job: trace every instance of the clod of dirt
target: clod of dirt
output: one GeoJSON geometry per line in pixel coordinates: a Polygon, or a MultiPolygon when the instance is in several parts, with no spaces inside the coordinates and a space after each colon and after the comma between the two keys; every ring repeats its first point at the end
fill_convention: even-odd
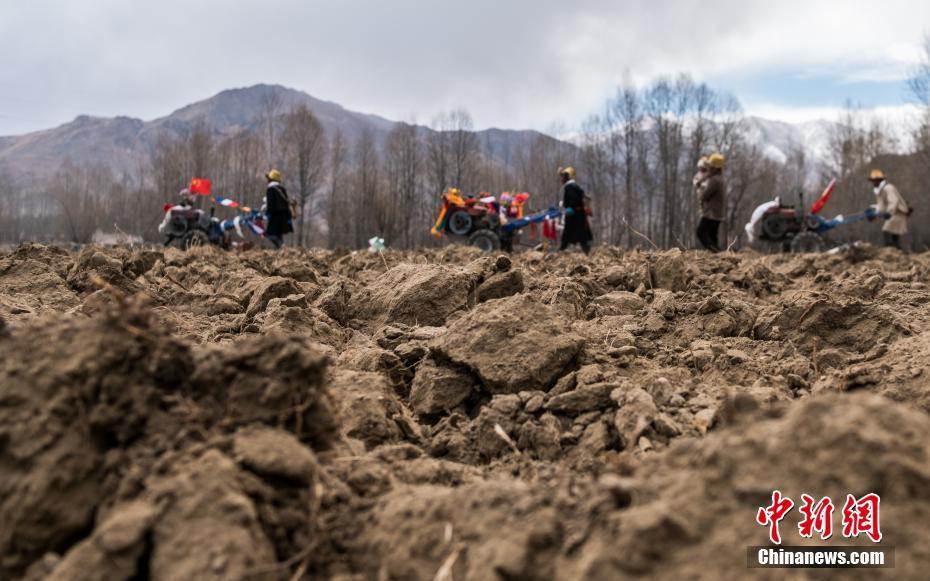
{"type": "Polygon", "coordinates": [[[591,303],[592,316],[608,316],[633,315],[641,311],[645,306],[645,301],[639,296],[633,293],[625,291],[614,291],[595,298],[591,303]]]}
{"type": "Polygon", "coordinates": [[[351,301],[354,318],[379,323],[401,323],[412,325],[442,326],[449,315],[466,307],[475,284],[475,277],[458,268],[433,264],[424,265],[402,264],[392,268],[378,278],[363,291],[352,295],[351,301]]]}
{"type": "Polygon", "coordinates": [[[317,448],[325,448],[331,443],[337,431],[334,408],[329,395],[323,385],[327,359],[304,337],[273,334],[249,337],[224,345],[207,346],[198,352],[196,369],[191,378],[192,395],[201,409],[201,413],[228,427],[233,427],[258,422],[274,426],[285,426],[301,439],[311,443],[317,448]]]}
{"type": "Polygon", "coordinates": [[[524,283],[522,271],[517,270],[508,270],[508,271],[495,274],[489,278],[478,287],[477,296],[478,302],[483,302],[494,299],[507,297],[524,291],[524,283]]]}
{"type": "Polygon", "coordinates": [[[353,293],[353,288],[349,283],[343,280],[338,280],[328,285],[315,301],[314,305],[334,320],[342,325],[346,325],[351,320],[352,316],[351,298],[353,293]]]}
{"type": "Polygon", "coordinates": [[[611,406],[611,392],[619,385],[607,383],[597,383],[592,385],[586,385],[550,398],[544,406],[547,410],[563,414],[574,415],[611,406]]]}
{"type": "Polygon", "coordinates": [[[124,267],[124,272],[132,278],[136,278],[148,272],[160,261],[164,261],[164,253],[160,251],[143,249],[132,252],[130,257],[126,260],[124,267]]]}
{"type": "Polygon", "coordinates": [[[402,405],[383,375],[379,373],[357,371],[335,368],[329,377],[329,386],[338,403],[338,410],[343,437],[359,440],[369,449],[386,443],[400,441],[405,434],[396,420],[404,416],[402,405]]]}
{"type": "Polygon", "coordinates": [[[823,347],[839,348],[854,352],[867,352],[876,342],[888,342],[904,333],[906,329],[887,308],[853,299],[836,299],[827,295],[800,292],[787,294],[783,299],[783,306],[760,316],[755,324],[754,333],[757,339],[771,339],[790,338],[808,351],[823,347]]]}
{"type": "Polygon", "coordinates": [[[621,446],[626,447],[634,446],[638,442],[641,435],[652,425],[659,413],[653,398],[644,390],[638,387],[619,388],[609,396],[616,401],[620,409],[615,413],[614,424],[618,433],[621,437],[621,446]]]}
{"type": "Polygon", "coordinates": [[[93,292],[99,288],[98,280],[102,280],[126,293],[131,294],[140,290],[140,286],[124,274],[123,262],[120,258],[94,246],[87,246],[79,253],[72,268],[69,273],[67,279],[69,286],[79,292],[93,292]]]}
{"type": "Polygon", "coordinates": [[[0,571],[13,574],[46,551],[60,549],[91,524],[95,509],[102,500],[99,481],[106,451],[114,446],[125,445],[143,434],[148,423],[156,420],[161,395],[177,390],[194,367],[189,349],[160,331],[145,308],[135,303],[120,303],[111,315],[88,320],[54,319],[0,337],[0,463],[6,466],[0,487],[0,555],[4,556],[0,571]]]}
{"type": "Polygon", "coordinates": [[[524,294],[489,302],[454,322],[444,334],[430,342],[430,346],[440,357],[468,368],[478,375],[484,388],[491,393],[515,393],[526,390],[547,390],[558,377],[563,374],[584,345],[584,339],[570,331],[570,322],[553,307],[541,304],[524,294]]]}
{"type": "Polygon", "coordinates": [[[610,288],[625,291],[635,291],[637,288],[650,286],[651,287],[652,283],[648,276],[648,266],[642,260],[639,264],[635,265],[628,263],[622,266],[610,266],[606,268],[597,276],[600,283],[610,288]]]}
{"type": "Polygon", "coordinates": [[[410,404],[413,411],[421,415],[433,415],[451,411],[471,396],[475,390],[475,380],[470,374],[451,368],[437,366],[435,362],[428,359],[419,366],[411,385],[410,398],[410,404]]]}
{"type": "Polygon", "coordinates": [[[90,581],[103,578],[115,580],[127,580],[147,575],[149,571],[140,571],[140,564],[148,553],[149,549],[147,537],[160,510],[148,501],[133,501],[120,507],[95,528],[92,534],[74,547],[43,578],[49,581],[90,581]]]}
{"type": "Polygon", "coordinates": [[[584,315],[590,299],[588,291],[581,282],[567,277],[562,277],[549,282],[549,288],[541,294],[541,302],[556,307],[560,312],[569,317],[579,318],[584,315]]]}
{"type": "Polygon", "coordinates": [[[280,277],[269,277],[262,281],[252,293],[246,312],[246,316],[251,318],[263,311],[271,300],[277,298],[284,298],[293,295],[299,295],[303,294],[301,289],[295,281],[291,279],[280,277]]]}
{"type": "Polygon", "coordinates": [[[392,386],[399,392],[406,392],[406,386],[411,379],[410,372],[398,355],[393,352],[381,348],[371,341],[365,340],[357,336],[355,340],[350,342],[343,353],[337,358],[337,364],[343,368],[361,371],[383,373],[389,380],[392,386]]]}
{"type": "Polygon", "coordinates": [[[345,346],[347,338],[345,330],[321,310],[308,306],[305,295],[299,294],[281,298],[276,298],[269,300],[265,310],[255,317],[254,322],[265,332],[277,331],[288,334],[297,334],[338,351],[345,346]]]}
{"type": "Polygon", "coordinates": [[[265,477],[280,478],[306,485],[311,484],[319,469],[313,452],[288,432],[259,426],[250,426],[237,431],[233,439],[233,449],[236,460],[248,469],[265,477]]]}
{"type": "Polygon", "coordinates": [[[66,282],[67,273],[72,264],[70,256],[59,249],[35,245],[25,245],[6,256],[0,256],[0,315],[15,319],[22,315],[30,316],[53,312],[64,312],[77,306],[80,300],[66,282]]]}
{"type": "MultiPolygon", "coordinates": [[[[152,528],[148,577],[154,580],[187,579],[244,579],[249,572],[275,565],[275,548],[263,531],[255,506],[240,483],[239,471],[232,459],[215,450],[209,450],[200,457],[177,463],[167,476],[153,478],[148,487],[148,497],[168,504],[152,528]]],[[[278,576],[269,572],[257,577],[264,579],[274,579],[278,576]]]]}
{"type": "Polygon", "coordinates": [[[651,257],[650,270],[652,288],[660,288],[672,291],[681,291],[686,289],[691,276],[683,254],[679,249],[656,253],[651,257]]]}

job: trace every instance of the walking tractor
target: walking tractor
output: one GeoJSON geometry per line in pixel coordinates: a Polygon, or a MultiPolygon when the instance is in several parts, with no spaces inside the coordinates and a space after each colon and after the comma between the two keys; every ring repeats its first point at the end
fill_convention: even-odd
{"type": "Polygon", "coordinates": [[[555,208],[529,215],[524,215],[524,207],[531,194],[525,192],[512,196],[507,192],[502,193],[499,199],[484,192],[480,197],[464,196],[459,190],[452,188],[442,194],[443,205],[431,232],[437,239],[447,234],[465,239],[467,244],[488,252],[500,249],[510,252],[521,230],[527,227],[533,228],[533,238],[538,224],[543,224],[543,238],[555,238],[555,221],[562,217],[562,212],[555,208]]]}
{"type": "Polygon", "coordinates": [[[758,239],[781,244],[783,250],[798,253],[822,252],[832,245],[824,234],[840,226],[866,220],[872,220],[879,216],[877,212],[872,206],[861,212],[845,216],[839,215],[831,219],[827,219],[819,215],[835,189],[836,183],[834,178],[819,198],[812,205],[808,214],[803,211],[803,193],[799,197],[801,212],[797,211],[795,207],[784,205],[778,200],[759,207],[757,211],[762,211],[761,216],[754,216],[746,230],[750,230],[758,220],[759,226],[758,239]]]}

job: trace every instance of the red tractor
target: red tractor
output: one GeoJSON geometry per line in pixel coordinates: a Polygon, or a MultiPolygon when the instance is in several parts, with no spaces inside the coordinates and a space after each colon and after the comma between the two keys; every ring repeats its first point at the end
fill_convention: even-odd
{"type": "Polygon", "coordinates": [[[500,200],[485,192],[480,197],[463,196],[458,189],[452,188],[442,194],[443,205],[431,232],[438,239],[445,233],[457,236],[467,237],[467,244],[478,247],[485,251],[491,251],[503,248],[509,251],[512,243],[512,231],[503,232],[502,227],[509,218],[521,218],[523,214],[523,207],[529,196],[527,192],[511,197],[508,192],[501,195],[500,200]]]}

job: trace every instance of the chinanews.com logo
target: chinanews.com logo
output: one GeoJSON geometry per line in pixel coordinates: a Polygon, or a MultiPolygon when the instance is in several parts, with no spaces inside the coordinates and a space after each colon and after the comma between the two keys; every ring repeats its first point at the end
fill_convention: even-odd
{"type": "MultiPolygon", "coordinates": [[[[766,527],[771,545],[747,547],[747,566],[751,568],[894,568],[894,547],[877,546],[882,540],[880,513],[880,498],[878,494],[868,493],[858,498],[848,493],[841,509],[839,532],[842,538],[870,541],[872,545],[840,546],[782,546],[781,525],[796,506],[794,500],[785,496],[778,490],[773,490],[771,498],[771,503],[758,509],[755,520],[759,526],[766,527]]],[[[834,537],[834,521],[835,505],[830,497],[817,498],[802,493],[797,509],[801,517],[797,525],[798,535],[802,538],[828,541],[834,537]]]]}

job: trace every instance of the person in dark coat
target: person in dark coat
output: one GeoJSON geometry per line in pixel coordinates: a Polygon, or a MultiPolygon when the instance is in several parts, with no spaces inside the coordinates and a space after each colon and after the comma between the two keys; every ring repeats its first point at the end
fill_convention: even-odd
{"type": "Polygon", "coordinates": [[[579,244],[586,255],[590,252],[593,237],[589,223],[585,203],[585,192],[575,181],[575,170],[571,167],[559,168],[559,174],[562,185],[563,197],[564,227],[560,250],[565,251],[570,244],[579,244]]]}
{"type": "Polygon", "coordinates": [[[267,223],[265,231],[266,237],[276,248],[280,248],[284,244],[283,236],[293,232],[292,217],[289,197],[284,187],[281,183],[281,174],[277,169],[271,169],[265,176],[268,182],[265,201],[265,211],[267,215],[267,223]]]}
{"type": "Polygon", "coordinates": [[[697,190],[701,208],[701,218],[698,225],[696,234],[699,241],[704,248],[712,252],[719,252],[719,228],[724,219],[724,214],[726,206],[726,184],[722,174],[725,164],[725,157],[719,153],[715,153],[708,158],[709,174],[702,188],[697,190]]]}

